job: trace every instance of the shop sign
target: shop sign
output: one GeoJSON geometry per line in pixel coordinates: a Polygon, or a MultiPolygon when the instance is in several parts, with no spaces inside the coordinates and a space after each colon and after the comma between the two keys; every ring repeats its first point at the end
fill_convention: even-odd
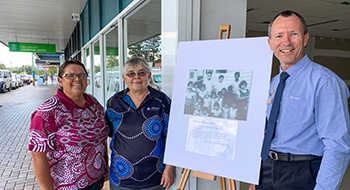
{"type": "Polygon", "coordinates": [[[46,44],[32,43],[14,42],[10,42],[8,43],[9,47],[9,51],[16,52],[24,52],[41,53],[56,53],[56,45],[54,44],[46,44]]]}

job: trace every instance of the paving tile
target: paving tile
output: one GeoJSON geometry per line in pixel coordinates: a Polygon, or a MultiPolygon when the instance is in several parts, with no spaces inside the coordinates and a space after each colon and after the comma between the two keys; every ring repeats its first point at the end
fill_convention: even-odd
{"type": "Polygon", "coordinates": [[[20,184],[16,183],[15,187],[14,185],[14,190],[23,190],[25,185],[26,184],[20,184]]]}
{"type": "Polygon", "coordinates": [[[28,184],[25,185],[23,190],[34,190],[34,185],[26,185],[28,184]]]}
{"type": "Polygon", "coordinates": [[[13,189],[15,185],[15,182],[8,182],[5,187],[5,189],[13,189]]]}
{"type": "Polygon", "coordinates": [[[5,186],[7,182],[8,181],[1,181],[0,183],[0,187],[5,187],[5,186]]]}
{"type": "Polygon", "coordinates": [[[0,189],[23,190],[41,190],[37,182],[32,168],[30,152],[27,150],[28,144],[28,138],[31,113],[35,111],[43,102],[56,93],[57,86],[33,86],[29,85],[18,89],[14,91],[9,92],[11,95],[0,94],[0,105],[4,105],[0,109],[0,113],[1,117],[0,122],[1,129],[0,130],[0,189]],[[23,98],[24,93],[26,98],[23,98]]]}

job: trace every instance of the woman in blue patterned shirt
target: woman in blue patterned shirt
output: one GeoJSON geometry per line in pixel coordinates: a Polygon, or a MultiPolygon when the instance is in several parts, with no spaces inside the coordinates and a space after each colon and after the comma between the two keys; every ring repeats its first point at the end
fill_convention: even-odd
{"type": "Polygon", "coordinates": [[[146,61],[140,58],[132,58],[125,63],[123,70],[123,79],[128,87],[124,90],[117,93],[109,99],[107,103],[106,118],[110,128],[109,135],[112,139],[110,146],[112,152],[110,170],[110,190],[153,190],[168,189],[174,182],[174,177],[173,166],[163,164],[165,145],[171,101],[169,97],[163,93],[149,86],[149,82],[151,75],[151,70],[146,61]]]}

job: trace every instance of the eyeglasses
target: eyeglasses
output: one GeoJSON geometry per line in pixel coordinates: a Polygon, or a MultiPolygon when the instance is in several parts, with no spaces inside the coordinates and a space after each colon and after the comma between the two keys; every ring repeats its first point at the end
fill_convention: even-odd
{"type": "Polygon", "coordinates": [[[68,77],[70,79],[75,79],[77,75],[80,79],[87,79],[87,77],[88,75],[84,73],[77,74],[73,73],[67,73],[62,76],[63,77],[68,77]]]}
{"type": "Polygon", "coordinates": [[[131,78],[133,78],[137,75],[136,74],[141,77],[145,76],[149,73],[145,71],[139,71],[141,72],[133,73],[135,72],[131,72],[127,74],[125,74],[125,75],[131,78]]]}

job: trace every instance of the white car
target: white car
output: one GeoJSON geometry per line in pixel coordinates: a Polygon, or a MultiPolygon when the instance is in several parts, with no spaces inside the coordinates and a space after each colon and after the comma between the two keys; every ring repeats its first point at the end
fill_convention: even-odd
{"type": "Polygon", "coordinates": [[[23,79],[18,75],[16,75],[16,77],[18,81],[19,87],[23,87],[24,83],[23,79]]]}
{"type": "Polygon", "coordinates": [[[16,89],[19,88],[19,82],[17,78],[15,73],[11,73],[12,87],[12,89],[16,89]]]}
{"type": "Polygon", "coordinates": [[[11,91],[12,81],[11,72],[7,70],[0,70],[0,89],[2,92],[11,91]]]}

